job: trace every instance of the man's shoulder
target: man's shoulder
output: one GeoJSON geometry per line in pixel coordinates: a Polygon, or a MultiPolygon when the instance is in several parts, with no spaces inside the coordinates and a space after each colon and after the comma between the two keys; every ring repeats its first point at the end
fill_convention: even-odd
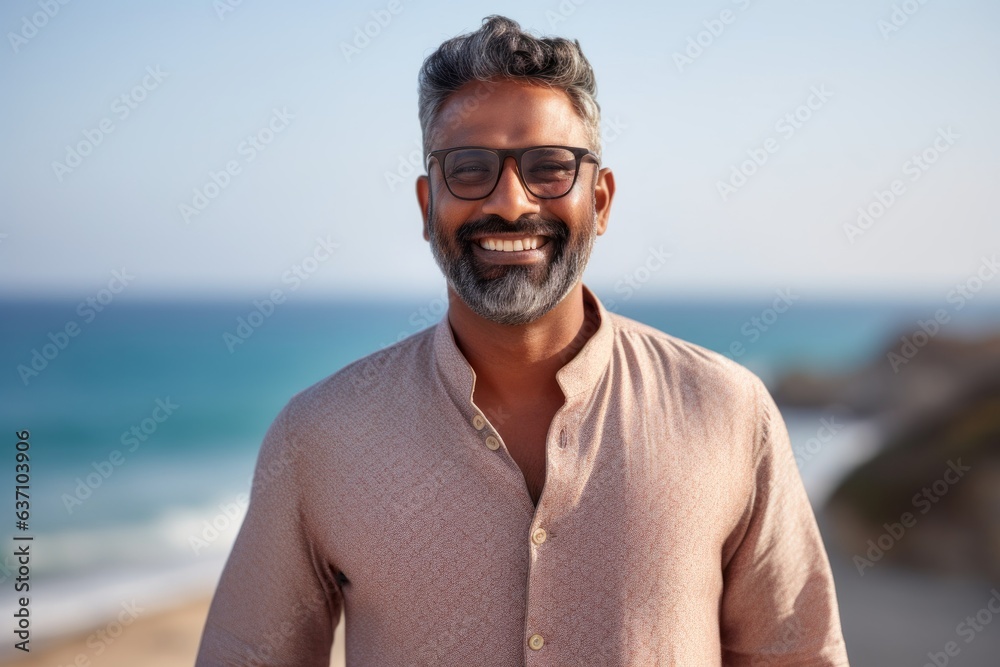
{"type": "Polygon", "coordinates": [[[616,313],[609,313],[615,334],[616,345],[638,364],[651,366],[674,377],[683,378],[686,383],[707,387],[724,394],[738,393],[744,396],[755,396],[764,386],[762,380],[751,370],[732,359],[718,352],[668,333],[649,325],[616,313]]]}
{"type": "Polygon", "coordinates": [[[377,410],[389,401],[398,402],[401,396],[419,389],[419,385],[428,380],[428,371],[431,367],[433,339],[436,326],[431,326],[354,361],[294,395],[285,408],[291,419],[298,421],[309,415],[337,414],[342,416],[356,410],[370,413],[377,410]]]}

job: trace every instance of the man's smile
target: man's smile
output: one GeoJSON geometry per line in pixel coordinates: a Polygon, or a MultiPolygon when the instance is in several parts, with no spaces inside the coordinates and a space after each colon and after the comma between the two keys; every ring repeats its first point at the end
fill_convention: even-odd
{"type": "Polygon", "coordinates": [[[535,249],[543,245],[547,242],[547,238],[543,236],[520,236],[511,238],[499,236],[487,236],[477,240],[478,244],[483,248],[487,250],[506,252],[529,250],[535,249]]]}
{"type": "Polygon", "coordinates": [[[471,244],[473,255],[480,261],[496,264],[528,264],[548,262],[551,247],[550,238],[546,236],[504,233],[485,235],[472,240],[471,244]]]}

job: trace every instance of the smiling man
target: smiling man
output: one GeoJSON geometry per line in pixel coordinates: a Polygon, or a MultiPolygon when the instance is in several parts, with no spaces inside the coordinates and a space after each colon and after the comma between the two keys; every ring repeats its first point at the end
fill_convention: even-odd
{"type": "Polygon", "coordinates": [[[478,31],[448,41],[427,58],[420,73],[420,111],[428,173],[416,181],[425,237],[448,282],[449,311],[439,324],[348,366],[293,398],[272,425],[261,448],[248,512],[214,597],[197,665],[327,665],[339,614],[346,613],[346,663],[352,667],[411,665],[458,666],[847,665],[830,568],[792,454],[785,425],[768,391],[754,374],[723,356],[610,312],[580,280],[596,238],[606,231],[615,187],[613,174],[601,166],[599,110],[593,71],[575,41],[533,38],[508,18],[489,17],[478,31]]]}

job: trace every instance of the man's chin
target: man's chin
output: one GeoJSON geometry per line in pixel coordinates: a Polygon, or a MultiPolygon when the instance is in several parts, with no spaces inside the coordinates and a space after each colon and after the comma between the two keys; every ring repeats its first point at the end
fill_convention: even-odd
{"type": "Polygon", "coordinates": [[[540,311],[525,312],[506,309],[502,310],[492,310],[467,304],[470,308],[474,312],[482,318],[493,322],[499,324],[510,326],[519,326],[531,323],[539,319],[551,309],[551,308],[540,311]]]}
{"type": "Polygon", "coordinates": [[[550,285],[520,282],[516,284],[501,284],[501,278],[491,281],[476,281],[475,287],[466,283],[460,286],[453,283],[452,287],[465,304],[474,312],[485,319],[501,324],[512,325],[520,325],[532,322],[540,318],[555,307],[559,302],[550,285]]]}
{"type": "Polygon", "coordinates": [[[548,275],[548,265],[529,264],[498,264],[483,262],[475,258],[469,258],[469,265],[471,272],[480,284],[506,280],[511,281],[527,281],[533,288],[540,289],[548,275]]]}

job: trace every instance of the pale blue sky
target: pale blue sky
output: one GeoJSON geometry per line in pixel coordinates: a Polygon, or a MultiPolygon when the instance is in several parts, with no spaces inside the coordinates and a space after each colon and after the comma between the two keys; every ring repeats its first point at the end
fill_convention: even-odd
{"type": "MultiPolygon", "coordinates": [[[[283,286],[283,274],[313,252],[319,235],[340,245],[300,288],[301,297],[437,294],[444,282],[421,235],[411,173],[394,189],[386,181],[417,147],[416,75],[423,58],[444,39],[475,28],[489,13],[504,13],[536,32],[578,38],[597,72],[600,104],[610,133],[603,153],[619,184],[608,233],[598,241],[585,280],[607,293],[661,248],[672,255],[641,287],[641,296],[765,295],[783,287],[814,295],[940,298],[976,272],[984,257],[1000,252],[1000,227],[993,198],[997,180],[1000,5],[989,0],[796,2],[751,0],[673,3],[541,2],[434,4],[403,0],[398,13],[349,61],[341,51],[389,0],[342,3],[243,1],[220,20],[213,0],[148,3],[70,1],[33,34],[22,21],[41,11],[38,0],[4,3],[0,16],[5,38],[0,60],[3,85],[0,242],[0,296],[57,295],[75,298],[94,293],[122,266],[135,275],[127,298],[232,296],[250,298],[283,286]],[[233,159],[241,170],[206,208],[186,223],[178,209],[233,159]],[[843,229],[898,178],[904,189],[885,214],[851,243],[843,229]],[[724,202],[717,185],[771,137],[778,150],[724,202]],[[252,161],[240,142],[268,126],[275,109],[286,109],[294,117],[252,161]],[[69,173],[52,166],[103,122],[114,129],[69,173]],[[673,57],[725,10],[730,21],[717,37],[703,33],[704,51],[680,71],[673,57]],[[932,147],[940,128],[953,133],[947,150],[915,180],[906,160],[932,147]],[[808,100],[811,89],[831,93],[793,133],[776,123],[808,100]],[[887,37],[878,22],[891,20],[894,4],[920,8],[887,37]],[[125,118],[121,98],[145,79],[150,88],[125,118]],[[159,83],[146,75],[147,67],[166,73],[159,83]]],[[[999,279],[987,283],[983,293],[1000,294],[999,279]]]]}

